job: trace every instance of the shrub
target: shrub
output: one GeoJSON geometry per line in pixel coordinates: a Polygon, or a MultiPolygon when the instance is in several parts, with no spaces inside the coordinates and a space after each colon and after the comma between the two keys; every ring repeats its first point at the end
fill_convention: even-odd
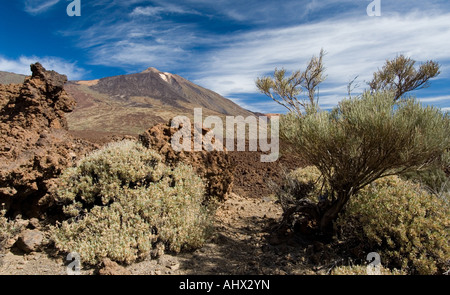
{"type": "Polygon", "coordinates": [[[257,78],[255,82],[258,89],[273,100],[286,108],[291,112],[295,113],[300,116],[309,113],[317,112],[319,108],[317,92],[320,84],[326,79],[325,70],[323,63],[323,58],[326,54],[323,48],[320,52],[319,57],[313,56],[310,60],[304,71],[299,70],[294,72],[288,77],[286,75],[286,71],[284,68],[280,70],[275,69],[273,77],[268,77],[268,76],[257,78]],[[299,97],[302,92],[307,92],[307,99],[303,99],[299,97]]]}
{"type": "Polygon", "coordinates": [[[284,172],[283,180],[281,185],[271,184],[281,205],[284,212],[285,212],[302,200],[307,199],[313,202],[317,202],[318,198],[321,194],[320,185],[320,171],[314,166],[307,166],[307,167],[294,170],[288,173],[284,172]]]}
{"type": "MultiPolygon", "coordinates": [[[[331,271],[331,275],[368,275],[367,266],[357,265],[353,265],[355,266],[340,266],[335,268],[331,271]]],[[[381,265],[379,270],[380,275],[405,275],[407,274],[403,271],[395,269],[391,270],[382,266],[381,265]]]]}
{"type": "Polygon", "coordinates": [[[4,216],[6,212],[5,210],[1,210],[0,213],[0,254],[3,250],[3,245],[6,239],[8,239],[10,235],[10,231],[9,228],[10,224],[8,222],[7,218],[4,217],[4,216]]]}
{"type": "Polygon", "coordinates": [[[71,218],[52,228],[51,235],[57,249],[67,252],[78,252],[83,262],[94,265],[99,263],[106,257],[121,263],[131,263],[148,255],[157,244],[164,243],[169,250],[176,252],[186,249],[200,247],[206,239],[211,219],[211,211],[202,204],[204,196],[204,184],[191,167],[181,164],[172,169],[161,163],[161,158],[155,151],[148,149],[133,141],[125,141],[117,143],[112,143],[81,160],[77,166],[66,170],[59,179],[61,183],[56,193],[56,200],[64,205],[64,213],[71,218]]]}
{"type": "Polygon", "coordinates": [[[306,162],[316,166],[330,187],[327,199],[322,202],[323,209],[319,222],[321,232],[331,232],[332,224],[346,204],[360,190],[375,180],[385,176],[398,174],[420,167],[426,166],[441,157],[442,153],[450,147],[450,119],[438,109],[431,107],[423,107],[417,100],[411,99],[394,101],[393,92],[372,93],[366,92],[361,97],[342,100],[331,112],[310,113],[301,117],[294,113],[283,116],[280,123],[280,136],[292,143],[306,162]]]}
{"type": "Polygon", "coordinates": [[[7,216],[5,218],[6,210],[0,210],[0,253],[4,252],[7,241],[21,232],[24,228],[24,227],[23,223],[18,222],[15,220],[8,220],[7,216]]]}
{"type": "Polygon", "coordinates": [[[398,100],[406,93],[414,90],[428,87],[430,83],[429,80],[436,77],[440,74],[440,65],[436,62],[432,61],[428,61],[420,66],[419,69],[414,68],[416,61],[403,55],[400,55],[391,60],[387,60],[383,67],[373,74],[373,79],[368,84],[372,91],[389,90],[393,91],[395,93],[394,100],[398,100]]]}
{"type": "Polygon", "coordinates": [[[405,179],[413,181],[422,185],[426,189],[430,192],[439,195],[445,194],[450,192],[450,176],[447,176],[443,169],[440,167],[432,167],[432,168],[424,170],[415,171],[406,173],[403,175],[405,179]]]}
{"type": "Polygon", "coordinates": [[[441,158],[437,160],[435,164],[428,168],[424,170],[411,171],[402,175],[405,178],[421,184],[429,191],[434,194],[439,195],[444,195],[450,193],[450,149],[442,154],[441,158]]]}
{"type": "Polygon", "coordinates": [[[322,200],[326,199],[330,188],[319,171],[315,166],[308,166],[306,167],[297,169],[285,174],[281,185],[273,185],[273,188],[283,210],[283,219],[282,223],[289,226],[290,228],[299,233],[306,234],[314,233],[318,228],[318,223],[316,221],[320,216],[320,209],[319,205],[322,200]]]}
{"type": "Polygon", "coordinates": [[[371,185],[360,191],[359,195],[349,202],[344,213],[340,215],[336,225],[343,238],[361,245],[369,252],[379,252],[384,265],[399,268],[414,274],[437,274],[446,271],[450,262],[450,246],[448,242],[450,237],[450,207],[448,202],[421,189],[420,185],[403,180],[396,176],[392,176],[377,180],[371,185]]]}

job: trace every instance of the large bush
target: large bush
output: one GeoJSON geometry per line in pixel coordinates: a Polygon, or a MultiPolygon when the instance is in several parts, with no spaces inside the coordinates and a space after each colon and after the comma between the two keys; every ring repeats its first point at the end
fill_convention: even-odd
{"type": "Polygon", "coordinates": [[[447,150],[442,156],[440,160],[432,166],[424,170],[413,171],[403,174],[404,178],[408,179],[421,184],[429,191],[437,195],[441,195],[450,194],[450,150],[447,150]]]}
{"type": "Polygon", "coordinates": [[[367,185],[375,180],[385,176],[397,174],[429,165],[442,156],[443,152],[450,147],[450,119],[437,108],[422,105],[414,99],[401,100],[395,101],[392,92],[371,93],[365,92],[361,97],[342,100],[339,105],[329,112],[310,113],[304,116],[299,116],[293,112],[281,118],[280,135],[295,145],[299,154],[309,163],[317,167],[329,187],[327,198],[322,200],[320,218],[317,222],[322,232],[330,232],[334,221],[349,200],[367,185]]]}
{"type": "Polygon", "coordinates": [[[64,212],[69,218],[52,229],[52,239],[55,243],[56,248],[66,252],[76,252],[80,254],[83,263],[95,265],[106,257],[121,263],[130,263],[140,258],[146,257],[155,246],[162,243],[171,251],[200,247],[204,242],[207,235],[211,219],[210,212],[202,203],[204,199],[204,183],[194,172],[191,167],[181,164],[172,169],[161,163],[161,157],[155,151],[148,149],[133,141],[124,141],[111,144],[81,160],[77,166],[66,170],[60,178],[61,183],[56,193],[56,201],[63,205],[64,212]]]}
{"type": "MultiPolygon", "coordinates": [[[[419,184],[403,180],[397,176],[390,176],[377,180],[363,189],[353,198],[349,202],[335,224],[341,247],[346,248],[358,248],[360,253],[378,252],[381,256],[382,265],[386,267],[402,269],[402,272],[422,274],[433,274],[445,272],[450,266],[450,246],[448,242],[450,238],[450,194],[438,195],[429,193],[419,184]]],[[[308,221],[307,226],[314,226],[305,217],[310,217],[312,211],[285,215],[293,208],[300,206],[305,206],[305,199],[309,202],[320,202],[312,196],[321,196],[328,185],[324,184],[319,170],[312,166],[295,170],[288,174],[278,194],[284,210],[286,222],[295,229],[303,226],[308,221]]],[[[362,266],[344,266],[334,271],[340,274],[363,274],[366,268],[362,266]]],[[[365,257],[352,257],[352,258],[365,260],[365,257]]]]}
{"type": "Polygon", "coordinates": [[[338,219],[336,225],[341,235],[347,242],[357,244],[363,247],[366,252],[376,252],[380,254],[383,265],[402,269],[412,274],[439,274],[445,272],[450,266],[450,208],[449,199],[443,199],[424,190],[417,184],[403,180],[396,176],[390,176],[376,181],[359,192],[359,194],[348,203],[345,211],[338,219]]]}

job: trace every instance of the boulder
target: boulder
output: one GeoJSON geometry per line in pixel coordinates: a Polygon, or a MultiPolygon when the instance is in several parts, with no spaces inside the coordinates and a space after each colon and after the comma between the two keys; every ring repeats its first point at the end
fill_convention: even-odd
{"type": "Polygon", "coordinates": [[[18,239],[16,243],[16,246],[21,250],[27,253],[29,253],[38,250],[41,245],[42,245],[44,237],[43,233],[37,230],[31,230],[27,229],[20,234],[18,239]]]}
{"type": "MultiPolygon", "coordinates": [[[[173,128],[170,124],[157,124],[139,136],[139,141],[145,146],[153,149],[159,152],[163,157],[166,164],[173,166],[181,162],[191,165],[195,170],[206,182],[206,188],[207,198],[212,198],[221,201],[225,200],[232,189],[234,167],[228,153],[224,146],[224,151],[208,151],[204,150],[200,151],[175,151],[171,145],[171,138],[179,129],[173,128]]],[[[202,127],[201,131],[204,136],[209,130],[202,127]]],[[[191,139],[193,142],[194,136],[194,127],[193,125],[191,139]]]]}

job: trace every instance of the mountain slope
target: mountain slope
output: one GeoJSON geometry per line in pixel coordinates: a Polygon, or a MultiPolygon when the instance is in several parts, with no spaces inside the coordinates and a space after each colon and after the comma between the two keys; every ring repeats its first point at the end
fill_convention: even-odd
{"type": "Polygon", "coordinates": [[[161,72],[154,68],[150,68],[140,73],[110,77],[89,81],[73,81],[66,84],[65,88],[68,93],[74,97],[77,102],[77,106],[73,112],[68,115],[69,128],[74,131],[85,131],[106,132],[126,134],[139,134],[156,123],[166,123],[172,118],[178,115],[184,115],[192,119],[194,114],[194,108],[202,108],[203,117],[214,115],[222,117],[229,115],[246,117],[254,114],[214,92],[197,85],[177,75],[161,72]]]}
{"type": "Polygon", "coordinates": [[[0,84],[19,84],[24,82],[26,76],[24,75],[12,73],[8,72],[0,71],[0,84]]]}

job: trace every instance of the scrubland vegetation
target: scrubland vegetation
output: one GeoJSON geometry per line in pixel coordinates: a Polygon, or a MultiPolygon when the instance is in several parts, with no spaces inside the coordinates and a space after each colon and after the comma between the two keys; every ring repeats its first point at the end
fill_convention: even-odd
{"type": "MultiPolygon", "coordinates": [[[[450,264],[449,232],[450,224],[448,157],[450,145],[450,116],[433,107],[424,106],[414,98],[406,95],[409,91],[430,85],[429,80],[439,74],[439,65],[431,60],[416,70],[414,61],[404,56],[386,62],[385,66],[374,74],[374,78],[369,84],[370,88],[358,96],[352,96],[349,88],[349,98],[344,99],[330,111],[320,111],[313,91],[323,80],[322,50],[319,58],[313,57],[304,72],[298,71],[286,78],[284,70],[275,70],[274,77],[261,77],[255,82],[261,91],[289,109],[289,113],[282,117],[280,131],[282,138],[293,143],[299,153],[311,166],[291,173],[277,193],[284,210],[283,221],[297,233],[308,235],[314,234],[319,238],[338,238],[344,242],[361,247],[367,253],[376,251],[381,255],[383,266],[395,268],[409,274],[441,274],[449,270],[450,264]],[[301,100],[298,95],[305,90],[307,99],[301,100]],[[311,75],[317,79],[311,83],[311,75]]],[[[342,266],[335,273],[361,273],[358,266],[342,266]]]]}
{"type": "Polygon", "coordinates": [[[156,251],[165,249],[175,252],[202,246],[208,233],[211,218],[209,209],[202,204],[204,199],[204,183],[194,172],[191,167],[182,164],[172,169],[163,164],[159,155],[155,152],[133,141],[124,141],[111,144],[83,159],[76,167],[67,169],[61,176],[61,183],[56,194],[57,202],[64,205],[63,209],[68,219],[52,229],[52,239],[55,243],[56,248],[66,252],[78,252],[85,263],[93,265],[99,264],[104,257],[127,265],[156,251]]]}
{"type": "MultiPolygon", "coordinates": [[[[257,78],[256,85],[261,91],[289,110],[281,119],[280,136],[295,147],[295,153],[309,165],[290,172],[281,186],[275,192],[284,213],[280,222],[298,236],[327,243],[336,243],[345,248],[357,248],[363,253],[376,252],[380,254],[383,274],[442,274],[450,270],[450,174],[450,116],[437,108],[423,105],[415,98],[406,96],[409,91],[429,86],[429,80],[439,74],[439,65],[431,60],[416,69],[414,61],[404,56],[386,62],[385,66],[376,73],[367,90],[358,96],[352,95],[349,87],[349,95],[330,111],[320,110],[317,93],[318,86],[325,80],[323,61],[325,51],[321,51],[319,57],[313,57],[304,71],[297,71],[287,78],[285,69],[276,69],[273,77],[257,78]]],[[[52,225],[49,234],[49,242],[61,253],[78,252],[84,264],[97,266],[105,257],[122,264],[130,264],[148,256],[155,257],[165,250],[176,253],[202,247],[210,235],[216,206],[205,194],[205,183],[189,165],[167,166],[157,152],[134,141],[127,140],[107,145],[85,157],[74,166],[64,170],[53,194],[53,203],[60,211],[59,221],[52,225]]],[[[20,225],[5,217],[5,211],[0,211],[0,240],[3,244],[20,231],[20,225]]],[[[331,274],[366,274],[365,265],[342,265],[332,270],[331,274]]]]}

